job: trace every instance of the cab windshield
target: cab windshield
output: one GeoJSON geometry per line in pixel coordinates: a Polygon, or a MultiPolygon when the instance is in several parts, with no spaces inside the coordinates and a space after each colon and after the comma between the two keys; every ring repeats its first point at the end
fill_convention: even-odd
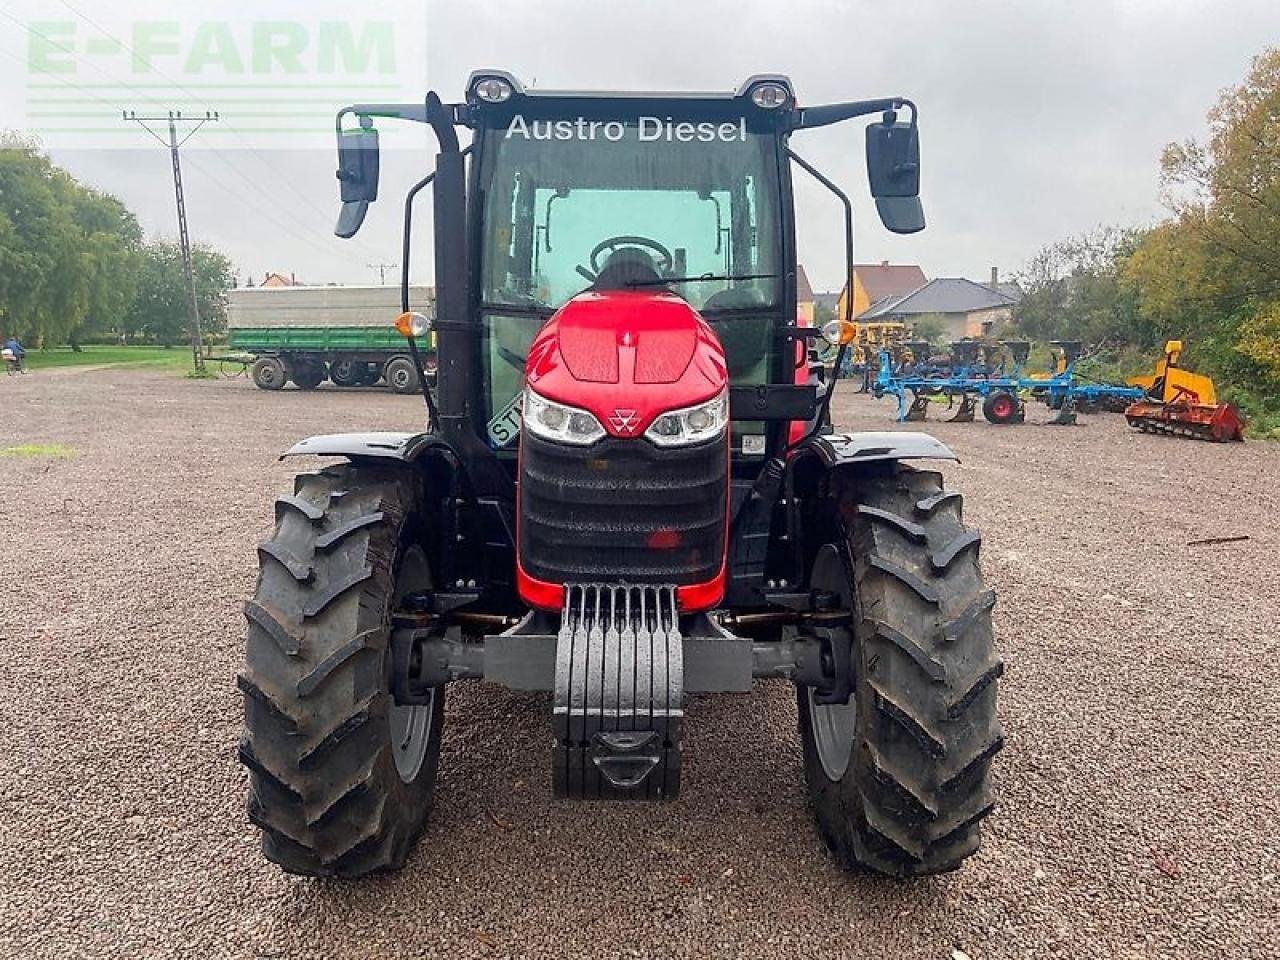
{"type": "Polygon", "coordinates": [[[487,131],[483,153],[484,219],[482,298],[487,308],[515,307],[551,312],[589,286],[613,256],[631,257],[664,281],[706,276],[734,278],[671,283],[671,289],[704,313],[775,309],[781,296],[778,182],[773,137],[751,132],[743,120],[682,121],[661,117],[640,117],[627,120],[529,119],[516,115],[508,125],[487,131]]]}

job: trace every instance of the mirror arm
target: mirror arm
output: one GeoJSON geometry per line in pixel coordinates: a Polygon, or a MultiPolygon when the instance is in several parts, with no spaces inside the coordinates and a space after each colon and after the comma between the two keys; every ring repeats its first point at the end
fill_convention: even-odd
{"type": "Polygon", "coordinates": [[[915,125],[917,112],[915,104],[911,100],[901,97],[893,97],[823,105],[799,109],[795,112],[792,129],[809,129],[838,123],[852,118],[880,112],[893,111],[905,106],[910,112],[910,123],[915,125]]]}
{"type": "MultiPolygon", "coordinates": [[[[410,269],[412,246],[412,219],[413,209],[417,196],[435,180],[436,174],[432,171],[413,186],[407,193],[404,204],[404,219],[402,239],[401,274],[401,310],[406,313],[410,311],[410,269]]],[[[431,425],[433,426],[439,421],[435,402],[424,377],[420,377],[423,396],[428,410],[431,425]]],[[[409,337],[407,342],[418,371],[422,369],[420,356],[415,338],[409,337]]],[[[460,152],[465,157],[471,153],[471,146],[460,152]]]]}
{"type": "MultiPolygon", "coordinates": [[[[844,210],[845,232],[846,282],[848,294],[845,298],[844,321],[852,324],[853,299],[854,239],[852,203],[847,194],[836,184],[788,147],[786,151],[787,156],[841,200],[844,210]]],[[[847,344],[840,344],[831,380],[821,400],[821,405],[813,429],[792,447],[802,444],[816,435],[828,417],[831,402],[847,350],[847,344]]]]}

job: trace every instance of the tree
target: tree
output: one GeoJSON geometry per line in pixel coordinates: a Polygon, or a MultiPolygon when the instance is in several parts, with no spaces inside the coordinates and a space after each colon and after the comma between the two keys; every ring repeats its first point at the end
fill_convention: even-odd
{"type": "Polygon", "coordinates": [[[918,340],[925,341],[935,345],[947,337],[949,327],[945,318],[942,314],[934,313],[922,315],[912,323],[912,336],[918,340]]]}
{"type": "Polygon", "coordinates": [[[1162,188],[1165,201],[1181,221],[1197,232],[1212,249],[1235,260],[1237,289],[1270,298],[1280,297],[1280,48],[1273,48],[1256,57],[1243,83],[1225,91],[1209,114],[1210,138],[1206,145],[1193,140],[1167,146],[1162,157],[1162,188]]]}
{"type": "MultiPolygon", "coordinates": [[[[189,338],[190,308],[180,249],[175,242],[156,240],[147,244],[143,252],[136,297],[128,318],[129,334],[171,346],[189,338]]],[[[234,271],[231,261],[221,253],[206,246],[197,245],[192,249],[193,268],[202,329],[206,335],[222,333],[226,324],[226,293],[234,284],[234,271]]]]}
{"type": "Polygon", "coordinates": [[[141,234],[136,218],[115,198],[82,185],[56,166],[32,143],[10,134],[0,135],[0,324],[33,342],[70,341],[75,347],[83,336],[120,314],[133,299],[132,286],[141,234]]]}
{"type": "Polygon", "coordinates": [[[821,301],[815,301],[814,306],[814,325],[820,328],[837,319],[835,308],[821,301]]]}
{"type": "Polygon", "coordinates": [[[1048,245],[1036,254],[1016,279],[1024,294],[1013,315],[1023,335],[1039,339],[1076,339],[1091,343],[1127,338],[1133,331],[1134,301],[1131,291],[1124,286],[1121,276],[1124,264],[1143,238],[1140,231],[1113,227],[1100,227],[1092,232],[1048,245]]]}
{"type": "Polygon", "coordinates": [[[1195,359],[1236,380],[1273,396],[1280,385],[1280,369],[1274,362],[1280,351],[1280,219],[1280,49],[1269,49],[1255,59],[1243,83],[1224,92],[1208,116],[1210,136],[1206,144],[1191,140],[1167,146],[1162,156],[1161,193],[1175,217],[1152,232],[1126,265],[1125,278],[1137,297],[1139,322],[1163,337],[1182,338],[1193,330],[1195,359]]]}

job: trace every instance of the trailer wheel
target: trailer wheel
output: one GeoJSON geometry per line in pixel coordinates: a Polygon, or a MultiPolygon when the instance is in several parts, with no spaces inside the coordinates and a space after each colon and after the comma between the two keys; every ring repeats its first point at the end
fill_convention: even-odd
{"type": "Polygon", "coordinates": [[[248,623],[246,664],[238,682],[244,694],[245,726],[239,757],[250,770],[249,819],[261,829],[263,854],[289,872],[317,876],[353,876],[402,866],[423,827],[433,798],[443,725],[444,689],[436,687],[425,706],[397,706],[390,692],[391,662],[389,639],[392,613],[404,596],[431,588],[431,573],[422,546],[421,496],[415,476],[400,471],[348,465],[298,477],[295,495],[278,499],[275,534],[259,548],[260,572],[255,598],[245,606],[248,623]]]}
{"type": "Polygon", "coordinates": [[[349,359],[332,361],[329,365],[329,378],[337,387],[349,387],[359,385],[361,381],[361,364],[349,359]]]}
{"type": "Polygon", "coordinates": [[[251,374],[253,381],[259,389],[276,391],[283,388],[288,380],[288,376],[283,363],[276,357],[261,357],[252,364],[251,374]]]}
{"type": "Polygon", "coordinates": [[[840,518],[841,542],[821,547],[814,562],[810,587],[837,594],[853,612],[853,694],[848,704],[817,704],[813,688],[799,687],[799,712],[806,780],[819,831],[845,869],[863,868],[900,877],[952,871],[979,848],[979,821],[994,808],[988,767],[1003,741],[996,713],[996,681],[1004,667],[994,651],[991,618],[994,594],[985,589],[977,560],[979,535],[962,524],[960,495],[943,490],[940,474],[899,467],[891,475],[838,481],[832,504],[840,518]]]}
{"type": "Polygon", "coordinates": [[[1017,397],[1012,393],[1003,390],[999,390],[989,394],[984,400],[982,409],[984,417],[992,424],[1007,424],[1017,421],[1021,404],[1017,397]]]}
{"type": "Polygon", "coordinates": [[[306,362],[295,365],[292,375],[292,379],[296,386],[303,390],[314,390],[327,378],[323,363],[306,362]]]}
{"type": "Polygon", "coordinates": [[[394,392],[401,394],[409,394],[418,392],[420,388],[419,376],[410,357],[399,356],[389,361],[385,370],[385,377],[394,392]]]}

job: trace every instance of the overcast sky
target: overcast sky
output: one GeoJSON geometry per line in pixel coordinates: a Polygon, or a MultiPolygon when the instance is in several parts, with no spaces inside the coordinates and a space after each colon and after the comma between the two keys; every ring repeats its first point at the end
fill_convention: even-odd
{"type": "MultiPolygon", "coordinates": [[[[330,234],[337,207],[332,150],[321,118],[312,137],[234,133],[258,99],[288,113],[290,97],[320,115],[365,95],[315,83],[214,91],[175,54],[138,73],[89,44],[110,37],[134,39],[137,21],[181,18],[176,44],[186,49],[203,23],[222,19],[238,37],[250,21],[297,19],[310,32],[323,17],[393,18],[396,25],[396,85],[404,98],[430,83],[446,100],[460,98],[465,77],[475,67],[502,67],[545,89],[729,89],[754,72],[785,72],[805,103],[901,94],[920,105],[926,232],[897,238],[880,229],[867,195],[860,123],[796,134],[792,145],[856,196],[858,260],[918,262],[929,276],[987,276],[991,265],[1015,272],[1042,244],[1104,224],[1145,224],[1159,217],[1156,162],[1164,143],[1204,132],[1204,115],[1222,88],[1241,80],[1253,55],[1280,41],[1280,4],[1274,0],[1022,0],[1018,2],[779,0],[528,0],[330,3],[269,0],[197,3],[148,0],[102,5],[83,0],[0,0],[0,128],[41,131],[56,160],[84,181],[122,198],[151,234],[176,234],[168,152],[119,119],[119,108],[218,108],[224,133],[201,131],[183,151],[192,236],[228,252],[246,278],[274,270],[316,282],[376,282],[368,263],[399,261],[400,197],[430,160],[423,130],[385,132],[382,195],[357,242],[343,243],[330,234]],[[77,104],[84,135],[53,134],[38,97],[42,88],[77,104]],[[57,43],[55,84],[31,69],[31,23],[57,43]],[[281,148],[281,142],[311,144],[304,150],[281,148]]],[[[840,285],[843,262],[839,208],[822,189],[803,184],[798,189],[801,258],[819,290],[840,285]]],[[[424,280],[431,267],[425,243],[414,263],[424,280]]]]}

